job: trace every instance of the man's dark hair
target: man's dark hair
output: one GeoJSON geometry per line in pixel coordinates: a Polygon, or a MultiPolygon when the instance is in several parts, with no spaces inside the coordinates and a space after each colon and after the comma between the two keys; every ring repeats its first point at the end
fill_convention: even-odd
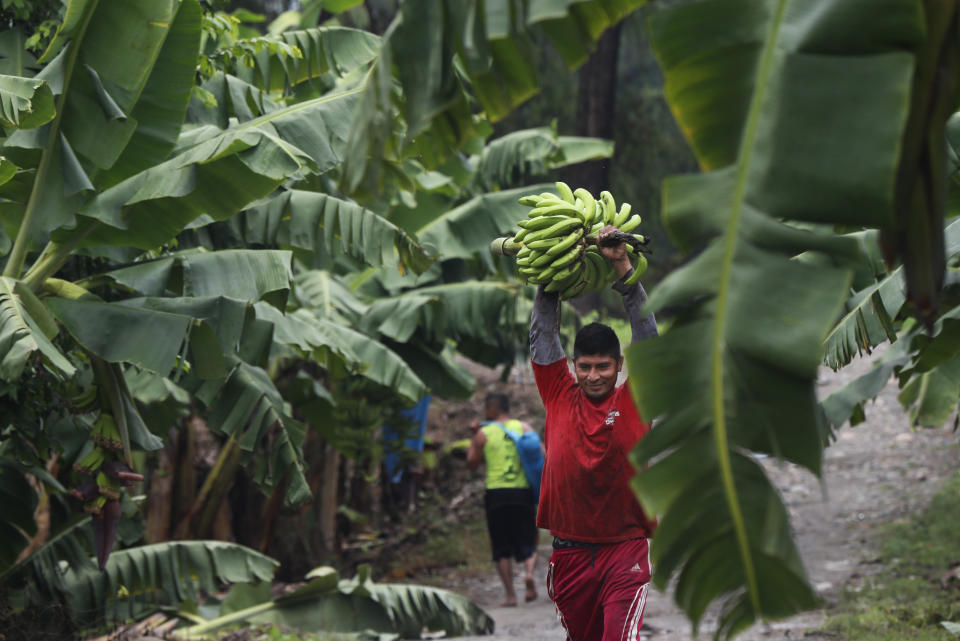
{"type": "Polygon", "coordinates": [[[509,413],[509,398],[507,394],[500,392],[492,392],[487,394],[485,401],[486,405],[496,405],[502,413],[509,413]]]}
{"type": "Polygon", "coordinates": [[[584,326],[576,334],[574,346],[574,359],[584,356],[608,355],[617,361],[621,356],[621,346],[615,332],[609,326],[595,322],[584,326]]]}

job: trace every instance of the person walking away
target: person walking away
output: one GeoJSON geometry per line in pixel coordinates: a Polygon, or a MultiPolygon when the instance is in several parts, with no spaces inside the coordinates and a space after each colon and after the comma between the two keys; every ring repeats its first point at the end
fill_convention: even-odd
{"type": "Polygon", "coordinates": [[[536,525],[536,509],[531,488],[523,469],[514,441],[503,432],[508,429],[517,437],[533,428],[527,424],[509,417],[509,397],[502,393],[487,394],[484,407],[485,422],[474,421],[471,427],[473,434],[467,456],[467,464],[470,469],[476,469],[482,464],[486,465],[484,503],[493,559],[507,595],[502,606],[517,606],[517,598],[513,585],[513,559],[524,565],[525,601],[533,601],[537,596],[534,572],[537,558],[536,551],[537,530],[536,525]]]}
{"type": "MultiPolygon", "coordinates": [[[[618,338],[611,328],[598,322],[585,325],[575,336],[572,375],[559,337],[560,301],[557,294],[545,292],[542,285],[536,294],[530,329],[531,358],[537,387],[546,410],[544,441],[546,452],[537,525],[552,532],[553,549],[547,573],[547,589],[570,641],[638,641],[650,576],[648,541],[655,525],[642,510],[629,484],[635,473],[627,454],[650,429],[634,407],[627,385],[616,385],[623,361],[618,338]]],[[[602,255],[611,262],[619,278],[612,287],[621,294],[630,320],[633,342],[657,335],[655,317],[639,314],[647,295],[639,283],[627,287],[624,282],[633,271],[623,243],[613,247],[599,245],[602,255]]],[[[601,240],[617,228],[608,225],[598,233],[601,240]]]]}

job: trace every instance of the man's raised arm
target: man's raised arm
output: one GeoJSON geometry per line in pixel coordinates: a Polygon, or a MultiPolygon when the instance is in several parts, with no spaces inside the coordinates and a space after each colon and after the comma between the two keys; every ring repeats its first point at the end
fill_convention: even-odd
{"type": "Polygon", "coordinates": [[[625,276],[614,282],[613,289],[623,295],[623,301],[630,320],[632,335],[632,343],[658,335],[658,331],[654,314],[641,315],[640,311],[644,302],[648,299],[645,291],[639,282],[632,285],[625,285],[624,281],[634,272],[631,268],[625,276]]]}
{"type": "Polygon", "coordinates": [[[542,284],[537,291],[531,316],[531,324],[529,333],[531,357],[532,361],[539,365],[547,365],[565,358],[559,335],[560,313],[560,301],[558,293],[546,293],[542,284]]]}
{"type": "MultiPolygon", "coordinates": [[[[640,312],[643,304],[647,299],[646,293],[639,281],[631,286],[624,283],[634,271],[623,244],[613,247],[606,247],[600,246],[600,251],[611,263],[619,277],[613,284],[613,289],[620,293],[624,299],[624,305],[630,320],[632,335],[632,342],[637,342],[644,339],[658,335],[656,322],[653,314],[642,316],[640,312]]],[[[598,233],[599,239],[616,230],[615,226],[607,226],[598,233]]]]}

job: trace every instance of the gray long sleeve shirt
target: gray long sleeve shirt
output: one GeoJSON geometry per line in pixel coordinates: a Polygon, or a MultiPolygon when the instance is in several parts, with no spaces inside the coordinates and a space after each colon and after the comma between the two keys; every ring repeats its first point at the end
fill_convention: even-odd
{"type": "MultiPolygon", "coordinates": [[[[534,303],[529,334],[531,355],[533,362],[540,365],[547,365],[565,357],[559,336],[560,313],[560,301],[558,293],[546,293],[542,285],[537,291],[534,303]]],[[[641,316],[640,310],[647,297],[646,293],[640,283],[628,286],[623,283],[632,274],[631,270],[613,284],[613,288],[623,296],[624,304],[630,320],[633,343],[657,335],[657,325],[653,314],[641,316]]]]}

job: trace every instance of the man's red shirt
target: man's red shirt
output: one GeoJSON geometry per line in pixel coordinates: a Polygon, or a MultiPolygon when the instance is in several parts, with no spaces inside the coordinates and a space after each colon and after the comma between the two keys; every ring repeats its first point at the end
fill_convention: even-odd
{"type": "Polygon", "coordinates": [[[553,536],[587,542],[610,543],[652,535],[653,524],[645,515],[630,487],[635,471],[627,456],[631,449],[650,429],[638,414],[626,385],[619,386],[605,399],[595,402],[584,395],[564,358],[547,365],[532,364],[536,382],[546,410],[545,444],[546,456],[542,479],[537,525],[550,531],[553,536]]]}

